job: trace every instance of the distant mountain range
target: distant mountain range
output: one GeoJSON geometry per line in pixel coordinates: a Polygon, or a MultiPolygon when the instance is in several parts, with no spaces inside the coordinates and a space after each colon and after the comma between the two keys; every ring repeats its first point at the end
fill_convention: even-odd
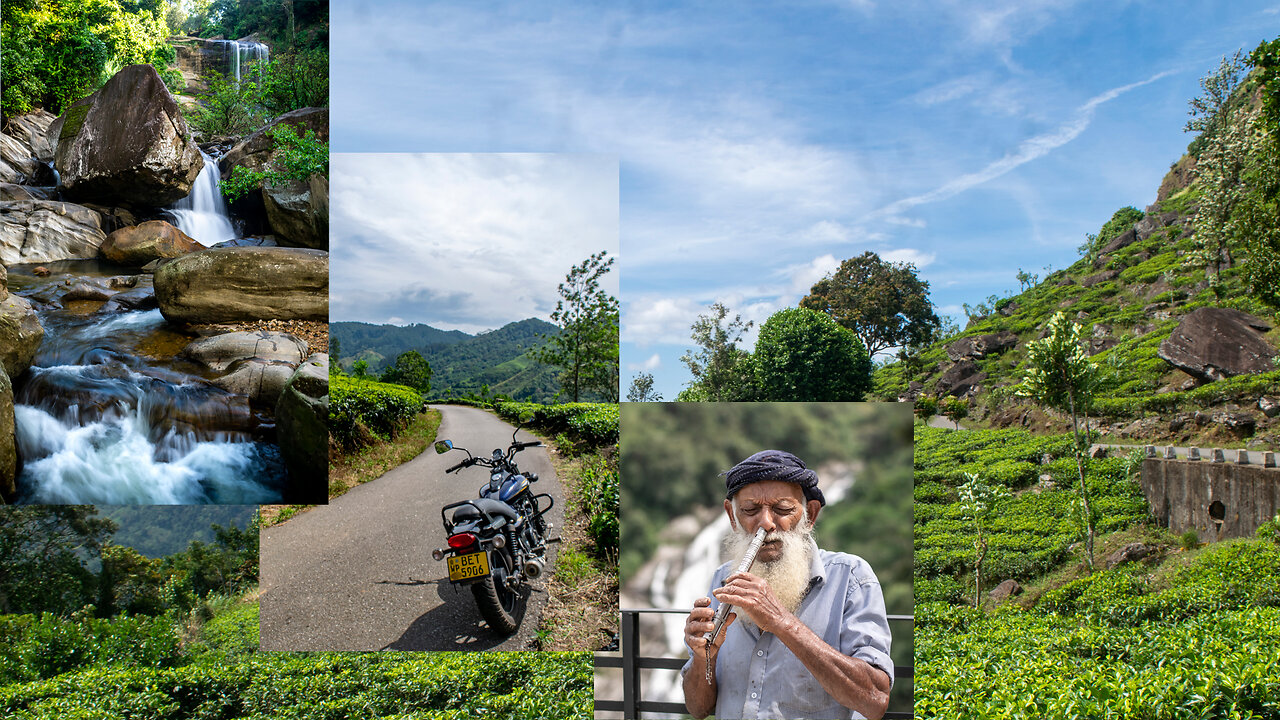
{"type": "Polygon", "coordinates": [[[538,402],[551,402],[559,387],[556,379],[557,369],[534,362],[526,353],[544,342],[543,336],[558,333],[557,326],[542,320],[532,318],[508,324],[498,329],[473,335],[457,331],[446,331],[422,324],[405,326],[379,325],[356,322],[330,322],[330,336],[340,342],[340,366],[349,373],[357,360],[366,360],[371,374],[378,374],[404,352],[415,349],[427,360],[432,369],[430,398],[438,398],[478,393],[486,384],[491,394],[504,394],[516,399],[538,402]]]}

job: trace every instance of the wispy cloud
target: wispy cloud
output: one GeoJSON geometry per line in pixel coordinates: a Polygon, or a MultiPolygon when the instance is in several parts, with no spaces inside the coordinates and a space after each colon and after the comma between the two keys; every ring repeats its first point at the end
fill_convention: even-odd
{"type": "Polygon", "coordinates": [[[947,199],[1006,174],[1024,164],[1033,161],[1074,140],[1089,127],[1099,106],[1131,90],[1157,81],[1172,74],[1174,71],[1163,71],[1144,80],[1111,89],[1092,98],[1078,108],[1069,121],[1050,132],[1035,136],[1020,143],[1017,149],[977,171],[959,176],[929,192],[899,200],[871,213],[871,217],[892,217],[914,207],[947,199]]]}

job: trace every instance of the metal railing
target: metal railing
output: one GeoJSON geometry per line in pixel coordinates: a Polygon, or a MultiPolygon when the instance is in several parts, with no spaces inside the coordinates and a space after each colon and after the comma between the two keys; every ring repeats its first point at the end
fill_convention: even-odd
{"type": "MultiPolygon", "coordinates": [[[[684,666],[686,658],[638,656],[639,624],[640,614],[674,614],[687,615],[689,611],[680,609],[655,609],[639,608],[621,610],[621,656],[606,656],[596,653],[594,661],[595,668],[621,668],[623,672],[623,697],[621,701],[596,698],[594,705],[596,711],[621,712],[625,718],[642,718],[641,713],[667,713],[687,715],[687,709],[683,703],[647,700],[642,697],[641,671],[645,669],[657,669],[678,670],[684,666]]],[[[895,665],[895,679],[914,679],[914,665],[895,665]]],[[[913,718],[911,708],[905,710],[886,712],[885,719],[913,718]]],[[[888,621],[913,623],[913,615],[888,615],[888,621]]]]}

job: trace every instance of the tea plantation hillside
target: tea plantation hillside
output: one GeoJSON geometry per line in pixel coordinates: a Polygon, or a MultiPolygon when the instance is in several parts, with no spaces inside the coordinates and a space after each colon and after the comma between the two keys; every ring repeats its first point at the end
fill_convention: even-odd
{"type": "Polygon", "coordinates": [[[1090,461],[1086,476],[1098,522],[1097,567],[1090,573],[1085,562],[1073,484],[1076,471],[1069,436],[1036,436],[1020,430],[950,431],[917,425],[915,461],[915,713],[920,718],[980,717],[1143,718],[1280,718],[1280,517],[1263,527],[1256,538],[1200,545],[1194,536],[1176,537],[1151,523],[1135,475],[1140,464],[1122,458],[1090,461]],[[981,609],[974,609],[977,530],[958,490],[971,472],[1010,492],[995,508],[984,530],[988,549],[982,567],[981,609]]]}
{"type": "Polygon", "coordinates": [[[1188,128],[1200,129],[1183,157],[1174,164],[1145,211],[1123,206],[1084,241],[1078,262],[1042,277],[1023,271],[1017,277],[1022,292],[964,306],[969,319],[965,329],[899,355],[902,359],[875,371],[874,391],[882,400],[959,397],[969,402],[969,419],[987,427],[1026,427],[1055,433],[1067,427],[1062,417],[1047,415],[1023,401],[1012,390],[1029,372],[1027,344],[1042,337],[1051,318],[1059,312],[1081,326],[1089,357],[1103,372],[1091,413],[1105,441],[1266,448],[1280,447],[1280,235],[1280,42],[1263,43],[1245,62],[1227,62],[1202,81],[1220,80],[1233,91],[1221,106],[1193,112],[1188,128]]]}

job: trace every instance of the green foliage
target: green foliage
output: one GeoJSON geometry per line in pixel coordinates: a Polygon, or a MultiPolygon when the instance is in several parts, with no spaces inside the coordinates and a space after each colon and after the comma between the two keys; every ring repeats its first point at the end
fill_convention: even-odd
{"type": "MultiPolygon", "coordinates": [[[[328,176],[329,142],[320,141],[311,129],[305,129],[303,135],[298,135],[295,127],[283,121],[267,132],[276,140],[278,150],[264,169],[252,170],[242,166],[236,166],[227,181],[221,184],[222,194],[233,200],[253,190],[268,186],[279,187],[294,182],[304,182],[313,175],[328,176]]],[[[247,86],[253,84],[247,81],[241,84],[247,86]]]]}
{"type": "Polygon", "coordinates": [[[970,403],[968,397],[946,396],[938,403],[937,409],[946,417],[953,422],[957,430],[959,429],[959,421],[967,417],[969,413],[970,403]]]}
{"type": "Polygon", "coordinates": [[[654,376],[650,373],[639,373],[634,376],[630,387],[627,394],[627,400],[630,402],[659,402],[662,400],[661,395],[654,390],[654,376]]]}
{"type": "Polygon", "coordinates": [[[260,91],[260,102],[273,117],[301,108],[327,106],[329,91],[329,56],[326,48],[318,47],[309,50],[279,54],[272,57],[270,62],[261,68],[260,91]]]}
{"type": "Polygon", "coordinates": [[[0,507],[0,577],[0,612],[51,612],[67,615],[93,600],[95,579],[90,567],[97,559],[115,526],[110,520],[97,517],[93,506],[24,506],[0,507]]]}
{"type": "Polygon", "coordinates": [[[255,603],[242,602],[210,619],[201,629],[201,640],[209,649],[231,654],[239,654],[257,651],[259,643],[259,606],[255,603]]]}
{"type": "Polygon", "coordinates": [[[191,117],[191,124],[198,130],[208,136],[244,135],[259,127],[265,118],[257,103],[257,84],[247,77],[239,82],[214,70],[207,77],[207,89],[199,95],[200,107],[191,117]]]}
{"type": "Polygon", "coordinates": [[[686,389],[677,397],[677,401],[699,401],[708,402],[752,400],[754,393],[754,372],[749,353],[738,348],[737,344],[753,325],[752,321],[744,321],[738,313],[728,324],[724,323],[730,311],[724,304],[717,302],[711,305],[709,314],[700,314],[691,327],[691,337],[697,346],[697,350],[688,350],[681,358],[693,377],[686,389]]]}
{"type": "Polygon", "coordinates": [[[181,660],[181,652],[171,619],[167,617],[122,617],[105,620],[78,615],[66,620],[47,613],[39,615],[0,615],[0,684],[24,683],[47,679],[96,664],[110,664],[140,668],[172,667],[181,660]]]}
{"type": "Polygon", "coordinates": [[[585,462],[578,475],[577,498],[581,510],[588,519],[587,529],[595,545],[595,555],[603,559],[617,556],[619,542],[619,476],[615,454],[610,462],[598,457],[594,457],[585,462]]]}
{"type": "Polygon", "coordinates": [[[975,550],[975,589],[974,602],[975,608],[981,608],[982,569],[989,547],[984,531],[989,521],[999,505],[1011,497],[1009,491],[1001,485],[991,485],[972,473],[965,473],[966,482],[958,487],[959,507],[965,519],[970,522],[975,534],[974,546],[975,550]]]}
{"type": "Polygon", "coordinates": [[[330,379],[330,406],[329,429],[337,441],[350,449],[363,444],[365,431],[385,439],[390,438],[422,408],[422,396],[413,389],[398,385],[391,385],[358,378],[338,375],[330,379]]]}
{"type": "Polygon", "coordinates": [[[47,3],[5,2],[1,12],[0,42],[4,49],[3,117],[7,118],[28,112],[38,106],[58,114],[73,102],[87,96],[125,65],[154,62],[168,34],[160,3],[131,3],[126,0],[79,0],[47,3]]]}
{"type": "Polygon", "coordinates": [[[619,435],[618,404],[572,403],[550,405],[506,401],[496,403],[495,408],[499,416],[508,421],[538,430],[549,435],[569,433],[574,440],[592,448],[618,444],[619,435]]]}
{"type": "Polygon", "coordinates": [[[430,392],[432,371],[430,366],[420,353],[412,349],[399,355],[396,359],[395,364],[385,369],[382,374],[380,380],[384,383],[404,385],[415,389],[424,394],[430,392]]]}
{"type": "Polygon", "coordinates": [[[917,417],[926,422],[938,413],[939,402],[936,397],[929,395],[921,395],[914,401],[914,412],[917,417]]]}
{"type": "Polygon", "coordinates": [[[1141,211],[1131,206],[1126,206],[1116,211],[1113,215],[1102,227],[1097,236],[1099,248],[1106,245],[1109,241],[1129,230],[1133,225],[1142,220],[1145,214],[1141,211]]]}
{"type": "Polygon", "coordinates": [[[760,399],[767,401],[860,401],[870,386],[870,360],[862,343],[853,333],[839,326],[827,315],[805,308],[792,308],[778,311],[762,325],[753,360],[756,370],[756,382],[760,399]]]}
{"type": "Polygon", "coordinates": [[[874,253],[869,251],[860,256],[843,261],[836,271],[820,280],[812,287],[810,294],[801,300],[800,307],[827,314],[839,325],[854,332],[870,357],[891,347],[917,344],[931,339],[941,324],[928,297],[929,283],[916,277],[916,269],[911,263],[891,263],[883,261],[874,253]]]}
{"type": "Polygon", "coordinates": [[[541,364],[560,367],[561,392],[577,404],[588,393],[595,394],[607,402],[617,402],[619,394],[619,311],[617,298],[600,288],[600,282],[617,260],[602,250],[570,269],[564,281],[557,286],[560,297],[550,319],[561,328],[558,332],[544,336],[545,344],[531,352],[530,356],[541,364]]]}

